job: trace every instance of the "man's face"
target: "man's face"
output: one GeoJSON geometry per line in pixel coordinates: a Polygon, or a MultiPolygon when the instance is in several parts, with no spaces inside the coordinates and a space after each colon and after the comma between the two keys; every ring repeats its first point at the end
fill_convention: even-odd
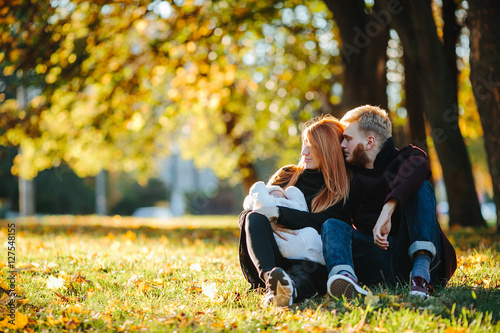
{"type": "Polygon", "coordinates": [[[353,122],[347,126],[343,134],[344,139],[341,144],[343,151],[345,159],[346,164],[357,166],[365,167],[369,161],[365,147],[365,138],[360,131],[357,122],[353,122]]]}

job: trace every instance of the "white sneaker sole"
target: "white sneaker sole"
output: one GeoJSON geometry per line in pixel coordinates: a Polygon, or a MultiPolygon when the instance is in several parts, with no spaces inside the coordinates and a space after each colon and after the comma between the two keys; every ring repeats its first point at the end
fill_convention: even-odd
{"type": "Polygon", "coordinates": [[[425,298],[429,298],[432,297],[428,294],[423,292],[417,291],[410,291],[409,295],[414,296],[425,298]]]}
{"type": "Polygon", "coordinates": [[[363,289],[352,280],[344,275],[332,275],[328,280],[327,285],[328,289],[328,293],[333,297],[340,299],[342,299],[342,296],[349,300],[353,299],[361,295],[366,297],[367,291],[363,289]]]}
{"type": "Polygon", "coordinates": [[[293,305],[293,296],[294,288],[292,279],[281,269],[273,269],[270,273],[268,279],[272,290],[274,294],[273,303],[277,306],[284,307],[293,305]]]}

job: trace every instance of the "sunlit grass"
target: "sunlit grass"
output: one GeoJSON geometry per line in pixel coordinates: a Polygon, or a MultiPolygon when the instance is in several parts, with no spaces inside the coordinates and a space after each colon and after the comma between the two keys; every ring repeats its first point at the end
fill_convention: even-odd
{"type": "MultiPolygon", "coordinates": [[[[28,331],[159,331],[301,331],[308,332],[363,331],[394,332],[500,332],[499,314],[500,308],[500,238],[487,229],[480,231],[468,229],[447,232],[459,255],[459,268],[446,289],[438,289],[435,299],[422,300],[409,297],[407,288],[373,288],[373,295],[364,300],[350,302],[317,296],[288,309],[261,306],[261,293],[249,291],[238,264],[238,231],[237,216],[185,217],[163,222],[152,220],[112,217],[81,217],[63,216],[24,220],[18,220],[16,235],[17,292],[20,297],[17,303],[19,326],[28,331]]],[[[7,318],[5,293],[0,299],[2,318],[7,318]]],[[[1,271],[3,288],[7,289],[8,267],[1,271]]],[[[0,237],[7,240],[7,221],[2,221],[0,237]]],[[[7,263],[7,247],[0,254],[0,260],[7,263]]],[[[1,330],[10,330],[3,323],[1,330]]]]}

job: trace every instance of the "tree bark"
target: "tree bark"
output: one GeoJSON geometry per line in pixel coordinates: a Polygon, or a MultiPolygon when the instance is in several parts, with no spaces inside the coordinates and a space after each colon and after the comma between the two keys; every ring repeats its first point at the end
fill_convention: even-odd
{"type": "Polygon", "coordinates": [[[366,104],[377,105],[387,110],[387,98],[386,89],[387,85],[386,74],[386,52],[389,35],[387,27],[389,23],[384,17],[376,16],[379,8],[376,2],[371,14],[367,14],[364,0],[323,0],[332,13],[339,28],[342,41],[341,48],[344,71],[343,93],[340,105],[332,113],[339,118],[349,109],[366,104]]]}
{"type": "Polygon", "coordinates": [[[460,27],[457,23],[456,15],[457,5],[454,0],[443,0],[442,12],[444,24],[443,29],[443,44],[444,54],[450,70],[452,83],[455,90],[455,93],[458,97],[458,76],[459,72],[457,66],[456,46],[460,31],[460,27]]]}
{"type": "Polygon", "coordinates": [[[425,125],[424,110],[422,95],[418,82],[418,74],[412,65],[413,63],[409,60],[407,55],[405,53],[404,58],[405,81],[406,107],[408,113],[409,131],[410,143],[420,148],[428,154],[427,137],[425,125]]]}
{"type": "Polygon", "coordinates": [[[499,19],[500,11],[500,3],[495,0],[469,0],[468,26],[470,31],[471,50],[470,57],[471,72],[470,77],[484,134],[484,143],[488,158],[488,163],[492,179],[494,199],[497,213],[497,233],[500,233],[500,157],[498,148],[500,144],[500,23],[499,19]]]}
{"type": "Polygon", "coordinates": [[[444,53],[442,44],[437,35],[436,28],[431,8],[431,0],[380,0],[392,15],[391,26],[396,29],[401,39],[409,63],[419,75],[418,82],[422,95],[424,111],[432,129],[432,135],[438,156],[441,162],[449,206],[450,225],[475,226],[484,226],[485,222],[481,214],[468,154],[458,124],[458,106],[452,77],[444,53]]]}

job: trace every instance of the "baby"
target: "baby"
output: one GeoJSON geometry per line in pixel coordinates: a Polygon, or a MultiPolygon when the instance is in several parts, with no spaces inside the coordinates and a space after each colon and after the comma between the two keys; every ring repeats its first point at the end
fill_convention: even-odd
{"type": "MultiPolygon", "coordinates": [[[[256,210],[263,207],[270,207],[281,206],[304,211],[308,211],[307,203],[302,192],[296,186],[289,186],[284,191],[281,187],[273,185],[267,187],[264,182],[260,181],[252,185],[249,192],[243,203],[244,210],[256,210]]],[[[287,240],[282,239],[278,235],[274,234],[279,250],[283,257],[290,259],[299,259],[311,261],[326,265],[323,257],[321,236],[313,227],[307,227],[302,229],[296,230],[296,234],[287,234],[287,240]]]]}

